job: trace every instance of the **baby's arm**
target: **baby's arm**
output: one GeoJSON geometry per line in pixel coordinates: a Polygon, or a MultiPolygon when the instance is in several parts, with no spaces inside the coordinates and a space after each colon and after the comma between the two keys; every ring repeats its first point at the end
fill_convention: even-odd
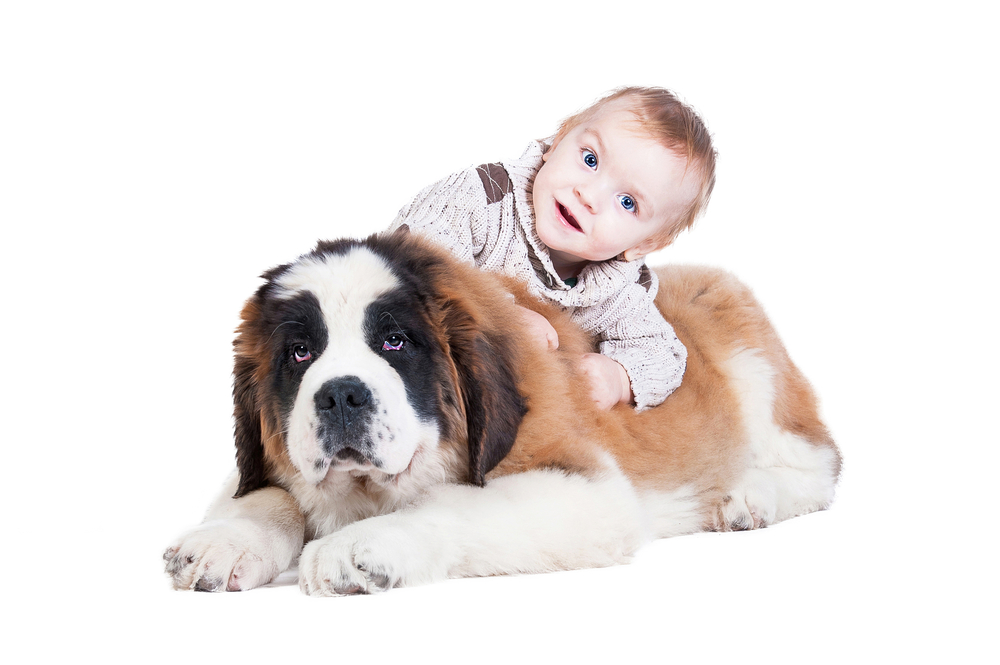
{"type": "Polygon", "coordinates": [[[655,306],[656,284],[648,290],[636,283],[624,291],[610,309],[614,314],[605,324],[597,329],[600,354],[621,365],[627,374],[637,411],[661,404],[680,384],[686,367],[686,349],[655,306]]]}
{"type": "Polygon", "coordinates": [[[586,353],[581,360],[581,369],[588,381],[589,395],[601,410],[608,410],[619,403],[631,404],[634,398],[629,377],[624,367],[613,359],[598,353],[586,353]]]}

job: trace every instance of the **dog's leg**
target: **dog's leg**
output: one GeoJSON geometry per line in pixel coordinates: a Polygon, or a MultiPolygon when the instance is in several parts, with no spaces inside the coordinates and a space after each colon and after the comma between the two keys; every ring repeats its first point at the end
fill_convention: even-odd
{"type": "Polygon", "coordinates": [[[310,595],[334,595],[364,593],[458,577],[537,572],[605,566],[623,562],[648,539],[648,526],[633,488],[617,468],[610,468],[599,477],[588,478],[552,470],[537,470],[490,480],[485,487],[446,485],[434,488],[418,506],[356,522],[330,535],[307,544],[299,563],[300,588],[310,595]]]}
{"type": "Polygon", "coordinates": [[[774,420],[775,371],[757,350],[744,350],[730,358],[727,368],[730,378],[739,398],[745,434],[748,440],[747,465],[719,506],[715,518],[715,529],[723,531],[760,528],[792,517],[827,508],[833,499],[840,459],[833,447],[808,441],[779,427],[774,420]]]}
{"type": "Polygon", "coordinates": [[[759,468],[749,468],[729,492],[720,507],[715,526],[717,530],[723,531],[761,528],[790,518],[824,509],[829,506],[833,498],[835,479],[833,472],[835,461],[832,452],[819,449],[805,441],[797,440],[804,454],[815,453],[813,463],[799,467],[774,466],[759,468]]]}
{"type": "Polygon", "coordinates": [[[202,591],[235,591],[246,590],[268,583],[290,566],[301,550],[304,537],[304,520],[294,499],[281,488],[271,487],[258,490],[237,499],[232,498],[238,486],[235,474],[209,510],[203,523],[184,534],[164,552],[165,567],[175,589],[192,589],[202,591]]]}

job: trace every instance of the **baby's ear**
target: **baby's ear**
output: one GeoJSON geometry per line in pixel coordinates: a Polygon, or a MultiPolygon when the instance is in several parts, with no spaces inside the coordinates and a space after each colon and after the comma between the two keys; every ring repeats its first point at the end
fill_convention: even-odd
{"type": "Polygon", "coordinates": [[[543,162],[547,162],[552,155],[556,148],[559,144],[563,137],[563,133],[559,133],[555,138],[552,143],[545,151],[542,155],[543,162]]]}
{"type": "Polygon", "coordinates": [[[653,252],[663,248],[672,243],[673,239],[665,240],[654,238],[648,238],[635,247],[625,250],[623,256],[626,261],[632,261],[640,259],[653,252]]]}

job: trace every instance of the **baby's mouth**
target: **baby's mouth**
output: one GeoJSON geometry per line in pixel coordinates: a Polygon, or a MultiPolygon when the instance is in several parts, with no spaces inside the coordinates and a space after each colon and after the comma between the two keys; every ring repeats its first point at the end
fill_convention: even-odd
{"type": "Polygon", "coordinates": [[[578,231],[582,232],[582,228],[569,210],[559,202],[557,202],[557,209],[562,220],[568,225],[578,231]]]}

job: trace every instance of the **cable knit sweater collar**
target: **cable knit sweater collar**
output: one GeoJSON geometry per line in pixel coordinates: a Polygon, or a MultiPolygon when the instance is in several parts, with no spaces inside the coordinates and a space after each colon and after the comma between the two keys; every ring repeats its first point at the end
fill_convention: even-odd
{"type": "Polygon", "coordinates": [[[588,307],[611,299],[620,292],[623,284],[639,282],[644,264],[643,260],[627,262],[616,258],[601,262],[590,263],[578,275],[577,284],[572,287],[565,284],[559,276],[553,264],[547,248],[540,240],[535,229],[532,196],[532,184],[535,176],[543,163],[542,156],[548,148],[549,140],[532,142],[517,161],[502,163],[513,184],[514,204],[518,220],[530,251],[532,262],[545,287],[544,295],[566,307],[588,307]]]}

